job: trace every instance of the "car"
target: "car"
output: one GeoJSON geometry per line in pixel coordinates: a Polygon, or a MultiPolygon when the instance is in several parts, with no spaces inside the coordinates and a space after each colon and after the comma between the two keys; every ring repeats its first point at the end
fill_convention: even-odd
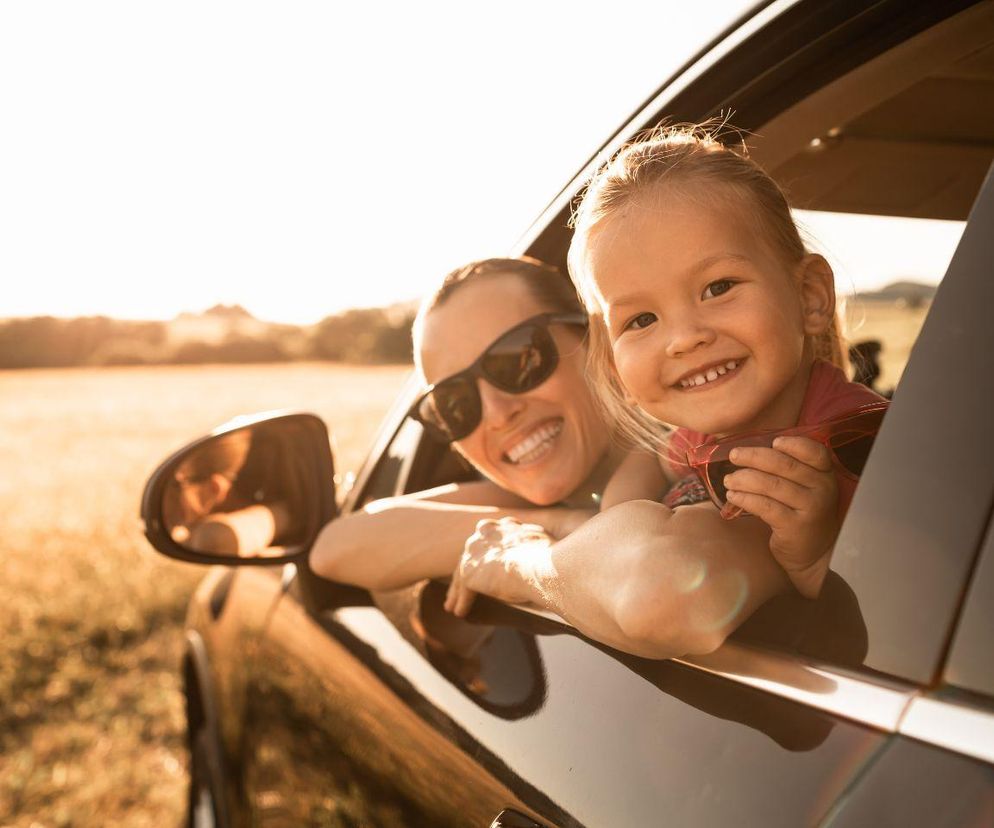
{"type": "Polygon", "coordinates": [[[761,608],[723,646],[709,655],[659,660],[636,657],[587,638],[557,616],[481,598],[464,624],[483,641],[473,657],[458,655],[423,633],[442,608],[446,586],[433,580],[383,594],[317,578],[306,557],[321,526],[374,500],[473,476],[450,448],[431,441],[407,414],[419,387],[413,377],[387,417],[352,487],[337,493],[327,430],[313,414],[281,412],[239,419],[177,451],[150,477],[141,503],[146,535],[160,553],[212,565],[189,603],[183,666],[191,755],[190,822],[194,825],[601,826],[994,825],[994,442],[991,438],[994,257],[994,2],[781,0],[759,5],[689,62],[579,170],[509,253],[565,265],[571,206],[593,168],[624,141],[661,122],[695,122],[733,110],[755,157],[805,210],[965,222],[960,242],[928,311],[833,552],[832,570],[818,601],[783,595],[761,608]],[[238,489],[220,462],[198,463],[235,450],[246,469],[239,498],[282,515],[265,549],[205,552],[179,518],[181,499],[238,489]]]}

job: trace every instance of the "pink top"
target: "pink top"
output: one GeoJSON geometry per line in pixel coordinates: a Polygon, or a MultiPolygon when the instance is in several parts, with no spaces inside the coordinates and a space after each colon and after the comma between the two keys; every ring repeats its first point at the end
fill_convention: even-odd
{"type": "MultiPolygon", "coordinates": [[[[816,360],[812,367],[797,426],[815,425],[864,405],[883,401],[883,398],[864,385],[849,381],[841,369],[823,360],[816,360]]],[[[689,449],[713,439],[708,435],[684,428],[677,428],[670,436],[665,458],[677,481],[694,473],[687,463],[686,453],[689,449]]],[[[839,494],[839,515],[845,515],[859,479],[835,462],[839,494]]]]}

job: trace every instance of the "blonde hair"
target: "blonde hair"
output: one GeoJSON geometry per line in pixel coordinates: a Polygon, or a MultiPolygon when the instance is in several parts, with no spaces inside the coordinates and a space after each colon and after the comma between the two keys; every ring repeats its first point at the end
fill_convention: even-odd
{"type": "MultiPolygon", "coordinates": [[[[718,138],[726,130],[724,122],[714,121],[702,124],[660,127],[620,149],[591,179],[571,219],[574,234],[568,254],[569,272],[591,318],[588,357],[588,371],[596,396],[608,419],[616,423],[621,434],[637,445],[658,450],[662,426],[631,403],[614,367],[611,345],[587,257],[590,232],[605,219],[623,214],[648,196],[657,196],[662,185],[692,203],[713,202],[723,194],[750,200],[756,209],[742,211],[747,220],[753,220],[781,260],[792,267],[808,254],[792,216],[785,194],[771,177],[741,151],[728,147],[718,138]]],[[[846,369],[845,352],[837,315],[833,315],[830,329],[810,340],[813,355],[846,369]]]]}

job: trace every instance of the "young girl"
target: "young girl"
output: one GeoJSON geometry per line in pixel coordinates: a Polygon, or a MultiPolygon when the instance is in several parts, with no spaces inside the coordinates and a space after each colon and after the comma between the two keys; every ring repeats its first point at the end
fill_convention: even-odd
{"type": "MultiPolygon", "coordinates": [[[[589,365],[593,387],[622,432],[649,452],[632,454],[618,470],[604,494],[602,508],[635,498],[653,499],[692,473],[685,460],[687,449],[725,435],[815,424],[882,398],[845,378],[836,316],[833,273],[823,257],[806,252],[781,190],[759,167],[699,127],[668,129],[624,148],[591,182],[574,218],[576,232],[570,250],[570,272],[592,318],[589,365]],[[676,428],[664,437],[661,422],[676,428]]],[[[835,463],[827,446],[802,436],[782,436],[769,448],[737,448],[730,457],[738,469],[724,478],[729,503],[763,520],[771,530],[770,549],[802,595],[815,597],[827,570],[829,555],[856,482],[835,463]]]]}

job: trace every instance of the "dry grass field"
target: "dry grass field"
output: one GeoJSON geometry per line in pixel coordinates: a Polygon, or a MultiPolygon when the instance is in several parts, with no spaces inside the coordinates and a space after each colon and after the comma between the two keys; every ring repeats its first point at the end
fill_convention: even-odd
{"type": "MultiPolygon", "coordinates": [[[[236,414],[285,407],[314,411],[325,419],[336,440],[338,470],[356,469],[383,414],[403,382],[407,369],[296,365],[0,372],[0,731],[0,826],[176,826],[185,806],[186,760],[183,738],[184,715],[178,676],[182,623],[188,596],[204,570],[168,560],[153,552],[142,537],[137,512],[143,481],[165,454],[236,414]]],[[[883,388],[896,381],[926,311],[868,304],[847,309],[852,339],[878,337],[885,340],[883,388]]]]}
{"type": "Polygon", "coordinates": [[[917,308],[902,307],[890,303],[870,302],[848,299],[844,312],[847,338],[852,342],[875,338],[885,344],[880,357],[882,372],[877,384],[877,389],[890,389],[897,385],[929,308],[927,304],[917,308]]]}
{"type": "Polygon", "coordinates": [[[236,414],[285,407],[312,411],[322,416],[335,437],[337,467],[355,470],[409,369],[398,367],[370,368],[296,364],[265,366],[0,372],[0,707],[0,826],[175,826],[181,823],[185,800],[184,714],[178,676],[182,623],[189,594],[204,569],[174,562],[155,553],[143,538],[138,517],[139,496],[146,477],[169,452],[236,414]]]}

